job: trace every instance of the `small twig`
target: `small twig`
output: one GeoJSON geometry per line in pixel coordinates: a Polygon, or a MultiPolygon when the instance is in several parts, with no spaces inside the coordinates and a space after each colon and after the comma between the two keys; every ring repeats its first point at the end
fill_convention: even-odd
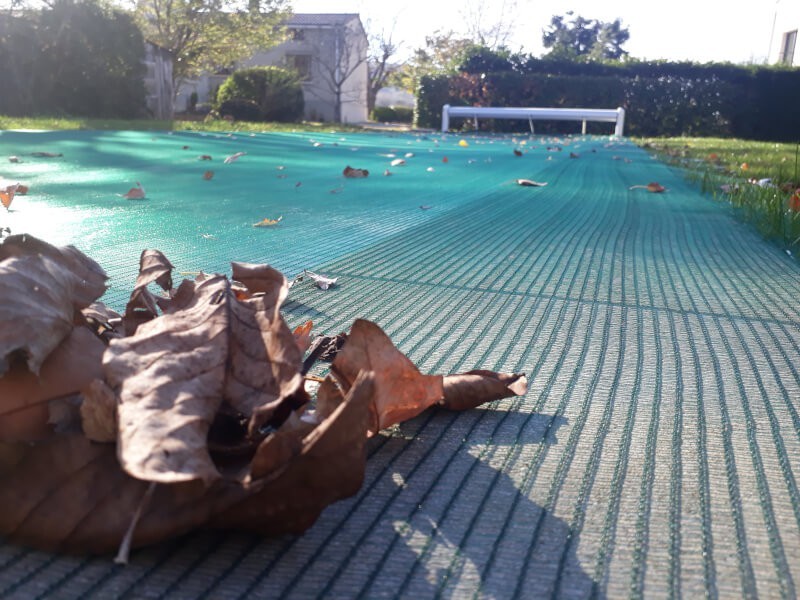
{"type": "Polygon", "coordinates": [[[156,486],[156,482],[151,482],[149,487],[145,492],[134,514],[130,524],[124,536],[119,548],[117,555],[113,561],[117,564],[128,564],[131,544],[135,530],[142,513],[151,499],[156,486]]]}
{"type": "Polygon", "coordinates": [[[321,383],[325,381],[325,378],[320,377],[313,375],[306,375],[304,376],[305,380],[317,382],[321,383]]]}

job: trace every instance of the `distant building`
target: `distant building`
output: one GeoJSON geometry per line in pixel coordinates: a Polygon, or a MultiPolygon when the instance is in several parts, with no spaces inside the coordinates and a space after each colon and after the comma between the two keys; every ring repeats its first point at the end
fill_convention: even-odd
{"type": "Polygon", "coordinates": [[[770,52],[770,62],[774,64],[780,64],[791,66],[800,67],[800,44],[798,44],[798,32],[800,28],[800,2],[787,2],[775,4],[774,23],[770,52]]]}
{"type": "MultiPolygon", "coordinates": [[[[295,14],[285,23],[289,39],[275,47],[255,53],[251,58],[243,61],[238,67],[264,66],[279,66],[296,70],[301,75],[305,107],[304,119],[315,121],[338,121],[346,123],[365,122],[367,118],[368,67],[367,62],[368,39],[358,14],[295,14]]],[[[175,105],[178,111],[185,110],[192,92],[196,93],[199,104],[213,102],[217,90],[227,77],[226,73],[205,76],[188,82],[181,86],[175,105]]]]}

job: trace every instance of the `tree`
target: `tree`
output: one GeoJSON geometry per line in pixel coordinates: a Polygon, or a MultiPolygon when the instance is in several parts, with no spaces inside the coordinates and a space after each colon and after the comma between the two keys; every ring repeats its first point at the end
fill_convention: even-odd
{"type": "MultiPolygon", "coordinates": [[[[334,98],[334,122],[342,122],[342,106],[345,101],[360,101],[367,100],[361,95],[368,91],[349,85],[358,78],[351,80],[358,70],[367,69],[368,55],[368,44],[359,20],[353,22],[338,24],[333,28],[331,36],[322,36],[317,40],[315,52],[318,58],[318,74],[322,85],[321,89],[332,94],[334,98]],[[354,31],[355,27],[361,31],[354,31]]],[[[314,93],[314,87],[309,90],[314,93]]]]}
{"type": "Polygon", "coordinates": [[[283,32],[279,25],[288,17],[289,0],[137,0],[136,14],[145,38],[169,50],[173,56],[173,82],[176,93],[183,81],[203,73],[233,66],[237,62],[251,55],[257,50],[267,48],[282,40],[283,32]]]}
{"type": "Polygon", "coordinates": [[[415,90],[423,76],[455,74],[467,51],[474,46],[474,41],[459,36],[452,31],[446,32],[438,30],[425,38],[426,42],[425,47],[414,50],[412,57],[402,68],[397,75],[398,82],[404,89],[415,90]]]}
{"type": "Polygon", "coordinates": [[[367,100],[369,113],[374,109],[377,95],[380,89],[387,85],[390,78],[399,68],[389,62],[397,52],[399,47],[392,40],[392,33],[395,24],[394,22],[388,33],[384,30],[369,35],[368,72],[369,79],[367,100]]]}
{"type": "Polygon", "coordinates": [[[106,6],[95,0],[52,0],[40,10],[30,8],[17,12],[11,11],[0,18],[0,80],[6,82],[0,97],[0,112],[11,114],[63,114],[81,116],[129,118],[142,115],[145,107],[144,68],[142,61],[144,49],[143,37],[128,13],[106,6]]]}
{"type": "Polygon", "coordinates": [[[573,16],[573,12],[569,11],[563,16],[553,16],[549,28],[543,31],[543,45],[550,50],[548,57],[582,61],[591,60],[597,61],[610,60],[619,60],[628,54],[621,46],[630,38],[629,29],[623,28],[620,18],[608,23],[597,20],[587,19],[580,16],[573,16]],[[568,16],[573,18],[567,21],[568,16]]]}
{"type": "Polygon", "coordinates": [[[483,0],[469,0],[463,2],[459,13],[465,26],[466,37],[472,41],[474,45],[492,50],[498,50],[507,48],[514,33],[516,23],[518,19],[517,0],[496,0],[490,3],[483,0]]]}

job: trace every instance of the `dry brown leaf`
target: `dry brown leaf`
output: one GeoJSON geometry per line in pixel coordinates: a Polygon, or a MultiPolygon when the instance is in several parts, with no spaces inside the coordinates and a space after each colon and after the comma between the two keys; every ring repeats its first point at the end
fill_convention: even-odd
{"type": "Polygon", "coordinates": [[[251,294],[263,294],[268,297],[268,303],[279,308],[283,303],[288,293],[288,284],[283,274],[267,265],[237,262],[232,262],[232,279],[245,285],[251,294]]]}
{"type": "MultiPolygon", "coordinates": [[[[50,551],[61,551],[85,554],[108,553],[115,551],[121,542],[149,484],[133,478],[122,471],[116,457],[113,444],[94,444],[81,435],[59,435],[37,445],[0,445],[0,533],[13,542],[50,551]]],[[[204,525],[212,515],[229,507],[252,493],[241,484],[222,481],[209,488],[199,482],[156,486],[152,500],[142,514],[134,533],[133,546],[139,547],[181,535],[204,525]]]]}
{"type": "Polygon", "coordinates": [[[292,410],[306,401],[300,369],[302,357],[274,301],[285,296],[285,290],[243,301],[237,300],[231,290],[231,283],[223,276],[217,274],[195,285],[195,295],[182,310],[165,315],[141,325],[135,336],[112,341],[103,359],[107,380],[119,393],[119,456],[124,469],[134,477],[164,483],[201,479],[211,482],[221,475],[208,454],[207,437],[210,425],[222,403],[227,402],[242,415],[250,416],[257,407],[271,406],[270,421],[282,422],[292,410]]]}
{"type": "Polygon", "coordinates": [[[377,390],[372,373],[363,373],[354,382],[347,396],[334,412],[302,440],[302,450],[289,463],[279,476],[266,482],[260,491],[212,519],[210,525],[216,528],[235,528],[267,535],[303,532],[314,523],[323,509],[332,502],[355,494],[362,486],[366,462],[365,433],[369,418],[369,405],[373,404],[377,390]]]}
{"type": "Polygon", "coordinates": [[[523,374],[501,373],[485,370],[473,370],[462,374],[446,375],[443,382],[444,398],[438,403],[449,410],[467,410],[478,406],[483,403],[508,397],[527,394],[527,377],[523,374]]]}
{"type": "Polygon", "coordinates": [[[172,288],[172,272],[174,268],[164,254],[157,250],[146,250],[141,253],[139,272],[134,288],[126,307],[124,320],[126,332],[130,335],[134,333],[137,327],[143,323],[158,316],[158,298],[149,291],[148,287],[151,283],[155,283],[169,293],[172,288]]]}
{"type": "Polygon", "coordinates": [[[347,178],[364,178],[368,177],[369,173],[368,169],[353,168],[348,165],[343,171],[343,175],[347,178]]]}
{"type": "Polygon", "coordinates": [[[305,353],[309,348],[311,344],[311,339],[310,334],[313,327],[313,320],[309,320],[304,323],[293,330],[293,335],[296,343],[301,352],[305,353]]]}
{"type": "Polygon", "coordinates": [[[80,406],[81,425],[84,435],[90,440],[103,443],[116,442],[118,429],[117,416],[117,398],[115,392],[103,380],[95,379],[82,389],[83,400],[80,406]]]}
{"type": "Polygon", "coordinates": [[[331,367],[334,375],[345,388],[349,389],[361,371],[373,371],[375,381],[375,400],[370,411],[369,433],[374,435],[379,430],[412,418],[443,398],[442,375],[422,375],[413,363],[394,346],[388,336],[375,323],[359,319],[353,324],[346,343],[337,355],[331,367]]]}
{"type": "Polygon", "coordinates": [[[630,186],[629,190],[636,189],[645,189],[649,192],[654,193],[663,193],[667,189],[657,182],[651,182],[646,185],[638,185],[630,186]]]}
{"type": "Polygon", "coordinates": [[[61,269],[72,272],[77,280],[71,299],[76,310],[80,310],[87,307],[103,295],[107,287],[106,282],[108,278],[99,264],[72,246],[56,247],[35,237],[25,234],[6,237],[0,245],[0,261],[13,257],[31,256],[48,258],[55,262],[61,269]]]}
{"type": "Polygon", "coordinates": [[[0,378],[0,440],[17,441],[42,439],[53,432],[48,423],[49,415],[47,401],[78,392],[94,378],[103,377],[102,360],[105,344],[85,327],[77,327],[72,330],[53,352],[49,354],[42,366],[38,376],[33,374],[21,363],[17,363],[0,378]]]}

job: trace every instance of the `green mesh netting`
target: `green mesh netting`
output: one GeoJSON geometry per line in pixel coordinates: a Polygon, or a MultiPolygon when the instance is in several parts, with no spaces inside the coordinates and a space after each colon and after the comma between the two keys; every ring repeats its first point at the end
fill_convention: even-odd
{"type": "Polygon", "coordinates": [[[229,260],[270,262],[291,277],[306,267],[339,278],[337,287],[323,292],[305,281],[293,287],[284,311],[291,326],[313,318],[317,332],[337,333],[359,316],[377,321],[424,372],[454,372],[478,367],[528,373],[529,394],[463,413],[429,412],[370,441],[367,478],[358,496],[331,506],[304,536],[268,540],[227,532],[199,533],[134,554],[131,566],[115,569],[108,559],[71,559],[0,544],[0,596],[25,597],[431,597],[652,596],[795,597],[800,576],[800,310],[800,270],[794,260],[735,220],[725,207],[701,196],[674,172],[628,142],[599,138],[469,138],[462,148],[458,136],[353,134],[176,135],[84,132],[49,134],[5,133],[0,137],[0,155],[16,154],[25,162],[3,166],[0,174],[24,180],[32,189],[1,222],[59,244],[72,242],[98,260],[112,277],[111,304],[123,305],[135,277],[139,252],[147,246],[162,249],[180,271],[227,270],[229,260]],[[115,197],[138,179],[150,198],[137,203],[115,197]],[[347,165],[371,170],[365,180],[344,180],[340,171],[347,165]],[[663,195],[628,187],[652,180],[669,188],[663,195]],[[37,150],[64,152],[63,158],[41,160],[25,154],[37,150]],[[513,183],[521,177],[549,183],[545,188],[524,188],[513,183]],[[276,228],[253,229],[252,222],[284,216],[276,228]],[[400,157],[413,152],[404,167],[390,167],[388,153],[400,157]],[[220,164],[225,154],[248,152],[234,164],[220,164]],[[200,179],[207,167],[217,171],[211,182],[200,179]],[[198,162],[199,154],[212,154],[214,162],[198,162]]]}

